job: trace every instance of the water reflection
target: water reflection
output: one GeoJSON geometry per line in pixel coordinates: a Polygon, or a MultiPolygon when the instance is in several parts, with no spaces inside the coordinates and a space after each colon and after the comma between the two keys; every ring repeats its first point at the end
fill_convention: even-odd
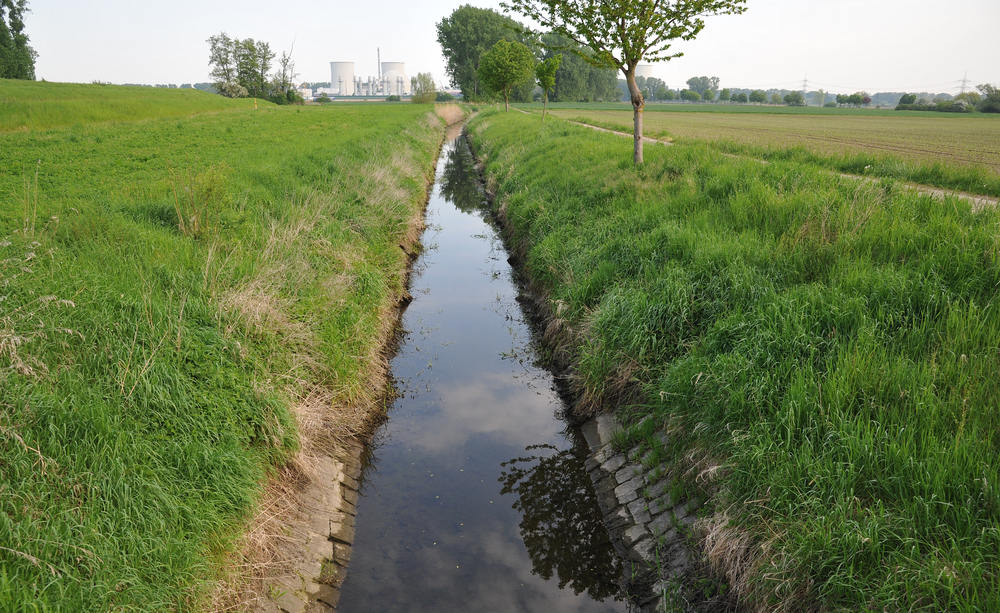
{"type": "Polygon", "coordinates": [[[435,246],[423,252],[411,278],[413,300],[402,317],[406,333],[391,364],[401,392],[377,438],[379,447],[367,463],[358,511],[353,554],[338,611],[489,612],[518,611],[608,613],[626,608],[608,596],[617,595],[615,555],[601,526],[600,513],[575,434],[554,416],[563,408],[549,374],[537,366],[531,334],[517,301],[518,293],[496,229],[491,226],[472,157],[463,138],[449,141],[438,162],[437,182],[428,205],[429,233],[422,240],[435,246]],[[535,458],[508,460],[526,448],[535,458]]]}
{"type": "Polygon", "coordinates": [[[550,444],[528,445],[526,452],[547,452],[502,462],[503,471],[499,480],[504,485],[501,494],[515,494],[517,499],[512,506],[522,514],[520,533],[532,562],[532,572],[546,580],[557,577],[559,589],[571,587],[576,595],[586,591],[591,598],[602,601],[610,597],[620,600],[621,589],[614,579],[621,576],[621,566],[603,523],[603,517],[597,505],[580,503],[593,498],[593,487],[584,465],[587,453],[587,443],[577,436],[573,447],[561,450],[550,444]]]}

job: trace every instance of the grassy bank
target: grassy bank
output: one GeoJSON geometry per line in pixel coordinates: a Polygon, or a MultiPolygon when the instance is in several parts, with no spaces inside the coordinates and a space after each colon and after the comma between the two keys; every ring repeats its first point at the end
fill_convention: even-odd
{"type": "MultiPolygon", "coordinates": [[[[795,161],[845,173],[895,179],[991,196],[1000,196],[1000,149],[995,144],[1000,138],[1000,117],[982,119],[966,116],[960,119],[933,117],[909,118],[892,116],[882,117],[829,117],[765,115],[750,118],[723,114],[688,114],[683,116],[660,113],[645,115],[644,134],[677,142],[704,142],[724,152],[767,160],[795,161]]],[[[623,132],[632,132],[631,112],[588,112],[556,111],[555,115],[575,121],[623,132]]]]}
{"type": "MultiPolygon", "coordinates": [[[[208,112],[253,107],[254,101],[247,99],[234,100],[194,89],[173,89],[130,86],[73,84],[0,79],[0,132],[15,130],[39,130],[98,122],[127,121],[167,117],[183,117],[208,112]]],[[[269,107],[270,103],[260,102],[269,107]]]]}
{"type": "Polygon", "coordinates": [[[71,128],[9,132],[0,136],[0,444],[0,609],[11,612],[200,610],[260,495],[265,476],[296,449],[298,408],[308,406],[335,422],[341,406],[369,401],[380,392],[381,346],[392,324],[388,315],[404,291],[405,247],[415,239],[443,125],[428,105],[237,109],[217,113],[129,122],[79,119],[71,128]]]}
{"type": "Polygon", "coordinates": [[[485,113],[473,121],[470,131],[498,209],[535,290],[544,295],[552,317],[545,336],[572,354],[580,405],[593,411],[616,406],[629,426],[621,442],[651,449],[650,466],[666,463],[678,488],[714,496],[700,524],[701,542],[728,592],[757,610],[938,610],[987,611],[1000,606],[1000,500],[996,491],[1000,387],[1000,318],[997,295],[1000,278],[1000,214],[992,208],[975,213],[965,201],[913,195],[888,181],[870,184],[843,179],[808,164],[778,159],[767,165],[728,157],[701,143],[647,148],[645,166],[633,168],[629,140],[533,115],[485,113]]]}

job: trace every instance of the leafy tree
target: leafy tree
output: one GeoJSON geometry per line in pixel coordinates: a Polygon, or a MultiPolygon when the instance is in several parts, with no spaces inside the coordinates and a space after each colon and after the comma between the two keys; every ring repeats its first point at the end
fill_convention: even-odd
{"type": "Polygon", "coordinates": [[[748,97],[746,93],[745,93],[740,92],[737,96],[736,100],[740,103],[747,103],[748,101],[748,97]]]}
{"type": "Polygon", "coordinates": [[[716,94],[713,90],[705,90],[701,95],[702,100],[709,102],[714,102],[716,94]]]}
{"type": "Polygon", "coordinates": [[[480,82],[484,84],[488,90],[503,94],[505,105],[505,110],[509,112],[509,99],[511,91],[515,86],[519,85],[532,78],[535,59],[530,49],[521,43],[500,40],[489,50],[481,55],[478,73],[480,82]]]}
{"type": "Polygon", "coordinates": [[[858,107],[862,104],[864,96],[860,93],[855,93],[847,97],[847,103],[858,107]]]}
{"type": "Polygon", "coordinates": [[[546,33],[541,36],[541,43],[546,49],[542,58],[547,59],[556,55],[559,50],[571,52],[562,54],[563,58],[556,73],[556,82],[551,100],[561,102],[604,101],[620,101],[621,95],[615,69],[599,68],[584,60],[583,56],[594,55],[590,49],[578,45],[573,41],[553,33],[546,33]]]}
{"type": "Polygon", "coordinates": [[[755,103],[765,103],[767,100],[767,96],[765,92],[761,90],[755,90],[750,93],[749,97],[749,101],[755,103]]]}
{"type": "Polygon", "coordinates": [[[837,106],[838,105],[843,105],[848,103],[849,99],[850,98],[846,95],[841,94],[837,94],[835,99],[836,99],[837,106]]]}
{"type": "Polygon", "coordinates": [[[664,85],[657,88],[655,96],[657,100],[673,100],[674,96],[672,91],[664,85]]]}
{"type": "Polygon", "coordinates": [[[456,98],[451,94],[444,91],[437,91],[435,101],[438,102],[449,102],[454,100],[456,98]]]}
{"type": "Polygon", "coordinates": [[[680,92],[680,98],[683,100],[693,102],[701,100],[701,96],[697,92],[690,90],[685,89],[680,92]]]}
{"type": "Polygon", "coordinates": [[[979,105],[978,110],[985,113],[1000,113],[1000,89],[996,85],[988,84],[982,84],[976,87],[982,95],[982,99],[979,105]]]}
{"type": "Polygon", "coordinates": [[[411,102],[421,104],[425,104],[434,102],[436,97],[436,87],[431,73],[418,73],[416,77],[411,78],[411,102]]]}
{"type": "Polygon", "coordinates": [[[547,109],[548,93],[554,90],[556,79],[556,73],[562,60],[562,54],[557,54],[538,63],[535,67],[535,75],[538,86],[541,87],[543,96],[543,109],[542,120],[543,122],[547,109]]]}
{"type": "Polygon", "coordinates": [[[862,101],[861,101],[866,107],[871,103],[872,99],[869,95],[863,93],[862,97],[862,101]]]}
{"type": "Polygon", "coordinates": [[[230,37],[223,31],[218,35],[210,37],[207,41],[210,45],[209,65],[213,67],[210,74],[214,81],[216,91],[227,97],[246,97],[252,95],[256,97],[269,97],[272,92],[268,79],[271,63],[275,56],[268,43],[248,39],[242,40],[230,37]]]}
{"type": "Polygon", "coordinates": [[[710,77],[703,76],[701,77],[693,77],[687,80],[688,89],[696,92],[701,95],[707,90],[717,91],[719,86],[720,80],[718,77],[710,77]]]}
{"type": "Polygon", "coordinates": [[[790,106],[804,106],[805,102],[804,97],[802,93],[798,91],[794,91],[785,95],[783,99],[786,104],[790,106]]]}
{"type": "Polygon", "coordinates": [[[967,92],[964,92],[954,97],[956,101],[962,100],[974,107],[978,106],[982,100],[982,95],[977,91],[971,91],[967,92]]]}
{"type": "Polygon", "coordinates": [[[782,103],[783,99],[779,92],[773,92],[770,98],[771,104],[777,105],[782,103]]]}
{"type": "Polygon", "coordinates": [[[826,93],[823,89],[819,89],[819,90],[813,93],[813,99],[815,104],[820,107],[824,106],[826,102],[826,93]]]}
{"type": "Polygon", "coordinates": [[[295,71],[295,63],[292,59],[292,55],[294,48],[294,42],[292,48],[287,52],[283,51],[278,64],[278,69],[272,77],[275,88],[282,93],[286,94],[292,90],[292,83],[299,75],[295,71]]]}
{"type": "Polygon", "coordinates": [[[723,102],[729,101],[732,98],[731,93],[728,88],[724,88],[719,94],[718,99],[723,102]]]}
{"type": "Polygon", "coordinates": [[[439,42],[446,61],[446,70],[452,86],[460,88],[465,100],[479,100],[486,94],[478,75],[481,56],[501,39],[522,42],[530,42],[524,34],[525,30],[521,24],[491,9],[481,9],[467,4],[460,7],[436,25],[439,42]]]}
{"type": "Polygon", "coordinates": [[[27,7],[27,0],[0,0],[0,78],[35,80],[35,62],[38,53],[28,44],[29,39],[25,32],[24,14],[30,11],[27,7]]]}
{"type": "Polygon", "coordinates": [[[624,74],[634,112],[634,163],[642,163],[642,115],[645,100],[636,84],[635,68],[642,61],[650,62],[669,61],[683,54],[668,52],[675,39],[693,40],[704,27],[703,17],[707,15],[743,13],[745,0],[510,0],[500,4],[507,10],[513,10],[533,20],[542,26],[593,50],[593,55],[586,56],[587,60],[599,67],[616,68],[624,74]]]}

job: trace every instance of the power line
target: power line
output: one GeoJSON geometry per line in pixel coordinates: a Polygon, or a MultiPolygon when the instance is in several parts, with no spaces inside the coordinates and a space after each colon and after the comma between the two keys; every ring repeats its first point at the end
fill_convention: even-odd
{"type": "Polygon", "coordinates": [[[961,81],[962,85],[961,86],[961,94],[964,94],[966,91],[967,83],[968,85],[967,70],[962,80],[961,81]]]}

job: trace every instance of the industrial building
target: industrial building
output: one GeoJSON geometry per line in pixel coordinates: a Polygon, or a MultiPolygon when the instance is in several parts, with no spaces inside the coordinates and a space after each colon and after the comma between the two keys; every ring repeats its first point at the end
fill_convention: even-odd
{"type": "Polygon", "coordinates": [[[410,79],[405,72],[405,62],[379,62],[379,75],[372,77],[356,77],[354,69],[354,62],[331,62],[331,79],[330,94],[338,96],[382,96],[395,95],[402,96],[411,94],[411,84],[410,79]]]}

